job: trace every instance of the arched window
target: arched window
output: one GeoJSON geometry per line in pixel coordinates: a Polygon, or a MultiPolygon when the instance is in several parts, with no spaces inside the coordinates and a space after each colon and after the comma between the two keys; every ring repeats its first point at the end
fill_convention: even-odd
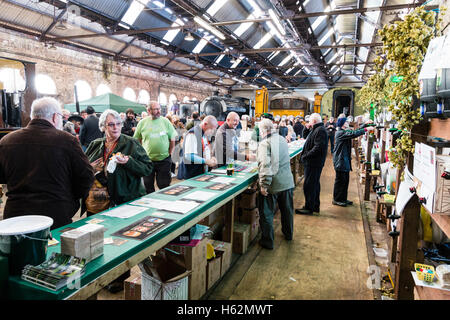
{"type": "Polygon", "coordinates": [[[96,92],[96,96],[98,96],[109,93],[112,93],[111,89],[105,84],[101,84],[97,87],[96,92]]]}
{"type": "Polygon", "coordinates": [[[75,87],[77,88],[78,101],[83,101],[91,98],[92,96],[92,90],[90,86],[87,82],[83,80],[80,80],[75,83],[75,87]]]}
{"type": "Polygon", "coordinates": [[[124,98],[131,101],[136,102],[136,95],[133,89],[132,89],[128,87],[124,90],[123,94],[123,98],[124,98]]]}
{"type": "Polygon", "coordinates": [[[42,95],[56,95],[57,93],[55,82],[53,80],[50,76],[42,74],[38,74],[35,78],[35,86],[38,93],[42,95]]]}
{"type": "Polygon", "coordinates": [[[145,90],[143,89],[139,91],[138,100],[137,102],[143,104],[147,105],[148,104],[150,100],[150,96],[148,92],[145,90]]]}
{"type": "Polygon", "coordinates": [[[11,68],[0,68],[0,80],[3,84],[4,90],[7,92],[13,92],[24,91],[25,89],[25,81],[21,74],[19,69],[11,68]]]}
{"type": "Polygon", "coordinates": [[[171,94],[169,97],[169,103],[170,107],[172,105],[178,100],[175,94],[171,94]]]}
{"type": "Polygon", "coordinates": [[[161,106],[166,106],[167,104],[167,97],[165,93],[161,92],[160,92],[158,101],[161,106]]]}
{"type": "Polygon", "coordinates": [[[183,102],[187,102],[191,99],[187,96],[186,96],[183,98],[183,102]]]}

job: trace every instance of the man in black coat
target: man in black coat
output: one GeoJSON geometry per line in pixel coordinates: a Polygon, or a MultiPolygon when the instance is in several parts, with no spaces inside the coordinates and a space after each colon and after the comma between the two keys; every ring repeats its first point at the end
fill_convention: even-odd
{"type": "Polygon", "coordinates": [[[320,178],[327,154],[328,140],[328,136],[321,117],[319,113],[312,113],[309,119],[310,132],[307,137],[302,152],[300,156],[300,160],[303,164],[304,168],[304,186],[305,204],[303,208],[294,210],[298,214],[311,214],[314,212],[320,213],[320,178]]]}
{"type": "Polygon", "coordinates": [[[99,128],[99,118],[95,115],[95,111],[92,106],[88,106],[86,110],[88,116],[84,121],[82,126],[80,130],[79,138],[82,146],[84,152],[92,141],[103,136],[103,135],[99,128]]]}
{"type": "Polygon", "coordinates": [[[301,122],[302,118],[300,117],[296,117],[295,123],[293,127],[295,133],[297,137],[302,137],[303,133],[304,127],[301,122]]]}
{"type": "Polygon", "coordinates": [[[51,230],[72,223],[72,218],[80,207],[80,199],[85,199],[94,181],[94,172],[76,137],[62,130],[62,112],[59,104],[54,98],[42,98],[34,101],[31,107],[31,120],[26,127],[8,134],[0,142],[0,184],[7,184],[7,200],[4,211],[4,219],[24,215],[43,215],[51,217],[54,221],[51,230]]]}

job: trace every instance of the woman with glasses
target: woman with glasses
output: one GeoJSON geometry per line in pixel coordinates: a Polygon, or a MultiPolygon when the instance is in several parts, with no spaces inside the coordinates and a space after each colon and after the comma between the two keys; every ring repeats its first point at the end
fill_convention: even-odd
{"type": "Polygon", "coordinates": [[[99,127],[101,131],[105,133],[104,137],[92,141],[87,150],[86,153],[95,171],[102,169],[102,175],[96,180],[104,180],[98,182],[106,182],[107,187],[110,199],[110,207],[124,203],[145,195],[145,189],[141,182],[141,178],[151,174],[153,166],[144,149],[136,139],[121,133],[123,122],[119,114],[115,110],[108,109],[103,112],[99,120],[99,127]],[[109,173],[106,169],[111,158],[116,155],[116,167],[113,173],[109,173]]]}
{"type": "MultiPolygon", "coordinates": [[[[92,166],[96,172],[96,181],[106,186],[109,196],[109,207],[116,206],[145,195],[145,189],[141,181],[142,177],[150,175],[153,169],[152,163],[148,157],[146,152],[137,140],[127,135],[121,133],[123,121],[119,114],[115,110],[108,109],[103,112],[99,119],[99,127],[101,131],[105,133],[104,137],[92,141],[86,150],[86,154],[92,166]],[[106,168],[114,155],[116,155],[116,168],[111,174],[106,168]]],[[[123,281],[130,276],[129,270],[106,287],[110,292],[115,293],[123,290],[123,281]]],[[[88,217],[94,213],[87,211],[88,217]]]]}

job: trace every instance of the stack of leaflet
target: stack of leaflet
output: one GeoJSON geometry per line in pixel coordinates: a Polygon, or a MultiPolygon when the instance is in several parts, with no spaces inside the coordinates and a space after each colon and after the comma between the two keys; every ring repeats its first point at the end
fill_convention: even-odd
{"type": "Polygon", "coordinates": [[[26,265],[23,270],[21,278],[26,281],[31,282],[37,285],[56,291],[65,286],[73,283],[80,279],[80,277],[84,274],[86,263],[86,259],[71,256],[58,253],[52,253],[51,257],[38,266],[26,265]]]}

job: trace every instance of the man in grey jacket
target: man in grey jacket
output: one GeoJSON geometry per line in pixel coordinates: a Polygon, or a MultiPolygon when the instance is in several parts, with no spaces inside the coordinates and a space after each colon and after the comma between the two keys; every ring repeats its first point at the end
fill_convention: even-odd
{"type": "Polygon", "coordinates": [[[257,157],[259,173],[259,180],[260,192],[259,203],[260,225],[262,233],[260,245],[267,249],[273,249],[274,238],[273,219],[277,203],[281,213],[281,217],[282,231],[286,240],[292,240],[293,234],[293,191],[295,186],[290,166],[290,160],[288,146],[286,139],[280,136],[274,129],[272,121],[268,119],[263,119],[259,126],[261,138],[257,152],[257,157]]]}

